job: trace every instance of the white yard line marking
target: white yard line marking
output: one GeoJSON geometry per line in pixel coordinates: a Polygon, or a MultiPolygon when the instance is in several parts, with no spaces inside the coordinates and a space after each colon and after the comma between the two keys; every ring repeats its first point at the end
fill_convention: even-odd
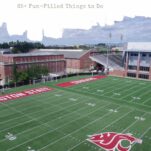
{"type": "Polygon", "coordinates": [[[143,105],[147,103],[149,101],[151,101],[151,100],[150,96],[148,99],[142,102],[143,105]]]}
{"type": "MultiPolygon", "coordinates": [[[[42,134],[37,137],[31,138],[33,139],[28,139],[28,141],[26,141],[11,148],[6,151],[9,151],[22,145],[32,141],[38,138],[47,134],[55,131],[58,130],[58,129],[63,127],[81,118],[87,117],[89,114],[93,114],[91,113],[98,111],[96,110],[100,110],[100,108],[103,108],[111,104],[112,103],[108,104],[99,108],[99,109],[94,110],[91,112],[90,112],[87,114],[83,116],[82,116],[79,118],[75,120],[75,119],[70,121],[70,122],[64,124],[59,127],[56,128],[47,132],[42,134]]],[[[104,115],[99,118],[94,120],[95,121],[90,122],[84,126],[82,127],[88,126],[86,125],[92,124],[92,123],[97,121],[101,119],[110,114],[112,113],[105,113],[104,115]]],[[[77,131],[80,129],[76,130],[77,131]]]]}
{"type": "MultiPolygon", "coordinates": [[[[144,90],[142,89],[146,89],[146,87],[142,87],[141,89],[140,87],[138,91],[137,88],[134,92],[134,89],[130,94],[129,92],[126,96],[125,94],[123,98],[122,96],[121,99],[131,96],[133,95],[131,94],[139,93],[137,92],[144,90]]],[[[147,86],[150,87],[150,86],[151,85],[147,86]]],[[[129,90],[131,89],[130,87],[129,90]]],[[[139,96],[141,96],[140,94],[139,96]]],[[[124,92],[125,92],[125,91],[124,90],[124,92]]]]}
{"type": "MultiPolygon", "coordinates": [[[[44,123],[39,125],[32,127],[34,128],[30,128],[19,133],[16,133],[17,136],[29,131],[30,131],[38,127],[42,127],[41,126],[48,123],[49,122],[51,122],[49,121],[47,122],[42,122],[44,123]]],[[[78,112],[80,110],[78,110],[71,112],[71,113],[60,116],[60,118],[62,118],[74,113],[78,112]]],[[[82,110],[88,107],[83,106],[85,107],[79,109],[82,110]]],[[[52,122],[57,120],[59,119],[54,119],[52,120],[51,121],[52,122]]],[[[0,139],[0,142],[4,141],[6,139],[2,139],[1,141],[0,139]]]]}
{"type": "MultiPolygon", "coordinates": [[[[34,99],[30,99],[31,102],[35,101],[34,102],[36,101],[37,103],[38,104],[33,106],[35,107],[36,106],[40,106],[41,103],[44,104],[48,105],[47,104],[49,105],[54,102],[55,104],[58,100],[59,103],[59,99],[57,100],[54,99],[55,100],[50,102],[52,103],[47,103],[51,100],[49,99],[48,100],[49,96],[42,99],[44,100],[41,101],[38,100],[41,99],[41,95],[40,97],[37,98],[37,97],[34,99]],[[47,100],[49,101],[46,101],[47,100]],[[39,103],[40,102],[40,105],[39,103]]],[[[16,106],[12,107],[14,106],[9,106],[9,104],[7,104],[8,106],[7,107],[7,111],[9,107],[10,108],[13,107],[11,108],[16,108],[16,106]]],[[[51,99],[52,101],[54,97],[55,99],[55,96],[51,96],[51,99]]],[[[67,97],[62,97],[62,99],[66,98],[67,97]]],[[[27,107],[27,109],[29,108],[33,108],[31,107],[27,107]]],[[[29,102],[27,99],[26,101],[29,103],[29,102]]],[[[0,118],[3,117],[2,115],[0,118]]],[[[23,109],[22,111],[24,111],[23,109]]],[[[53,94],[53,93],[52,92],[52,94],[53,94]]],[[[12,102],[13,102],[13,101],[12,100],[12,102]]],[[[24,102],[23,101],[23,103],[24,103],[24,102]]],[[[26,108],[25,109],[26,111],[26,108]]],[[[17,110],[18,110],[18,109],[17,108],[17,110]]]]}
{"type": "MultiPolygon", "coordinates": [[[[19,112],[23,115],[29,118],[30,119],[32,120],[28,120],[22,123],[16,125],[12,127],[7,128],[2,130],[0,130],[0,132],[8,130],[12,128],[15,128],[16,127],[24,124],[32,121],[36,121],[40,122],[38,119],[49,115],[50,114],[57,112],[58,112],[58,110],[53,112],[40,116],[37,118],[30,116],[27,114],[27,115],[24,113],[20,111],[16,111],[19,112]]],[[[82,103],[80,102],[73,104],[66,107],[67,108],[59,107],[61,108],[60,112],[63,108],[63,110],[67,110],[66,109],[78,104],[82,103]]],[[[58,107],[57,104],[56,106],[58,107]]],[[[54,104],[54,106],[55,106],[55,105],[54,104]]],[[[14,108],[14,110],[15,110],[15,109],[14,108]]],[[[79,113],[78,112],[78,114],[79,114],[79,113]]]]}
{"type": "MultiPolygon", "coordinates": [[[[126,128],[122,131],[122,133],[125,132],[131,127],[138,122],[140,121],[136,120],[133,122],[131,123],[133,124],[131,124],[126,128]]],[[[141,116],[145,116],[146,113],[145,113],[141,116]]]]}
{"type": "MultiPolygon", "coordinates": [[[[115,91],[118,92],[118,90],[122,91],[121,90],[125,90],[123,93],[126,91],[129,91],[127,90],[132,89],[132,87],[130,88],[129,89],[130,85],[130,84],[128,84],[120,86],[120,87],[119,89],[119,85],[122,85],[120,84],[122,83],[111,86],[107,86],[110,87],[107,89],[103,89],[107,92],[102,95],[105,95],[109,93],[111,93],[115,91]],[[110,90],[110,88],[114,88],[110,91],[108,91],[109,88],[110,90]],[[118,89],[115,89],[116,86],[118,89]],[[128,89],[125,88],[128,87],[128,89]],[[122,89],[122,88],[123,88],[124,89],[122,89]]],[[[135,88],[137,86],[136,84],[135,88]]],[[[131,84],[131,85],[132,85],[133,84],[131,84]]],[[[133,88],[134,88],[134,87],[133,86],[133,88]]]]}
{"type": "Polygon", "coordinates": [[[49,144],[39,149],[39,151],[40,151],[49,146],[56,143],[57,142],[67,137],[76,132],[77,132],[82,129],[95,122],[103,118],[109,114],[111,113],[108,113],[104,115],[100,118],[88,123],[89,124],[87,124],[76,130],[71,133],[68,134],[53,142],[52,142],[49,144]]]}
{"type": "MultiPolygon", "coordinates": [[[[143,138],[143,137],[151,128],[150,126],[145,132],[144,130],[144,133],[139,137],[140,139],[143,138]]],[[[135,142],[133,145],[132,143],[132,147],[136,144],[135,142]]]]}
{"type": "MultiPolygon", "coordinates": [[[[47,103],[46,102],[44,104],[46,104],[46,105],[53,105],[54,106],[60,107],[62,109],[62,107],[60,107],[59,105],[62,105],[68,102],[68,101],[64,101],[64,103],[60,103],[60,104],[58,104],[58,106],[57,105],[55,105],[56,104],[56,102],[59,102],[60,101],[60,99],[65,99],[66,97],[63,97],[59,99],[59,98],[57,100],[51,101],[51,103],[47,103]],[[54,102],[55,104],[52,104],[54,102]]],[[[40,106],[40,105],[42,101],[37,100],[38,102],[37,102],[39,105],[36,106],[40,106]],[[38,102],[39,102],[39,103],[38,102]]],[[[15,107],[11,107],[8,104],[7,107],[9,107],[7,108],[8,109],[8,108],[15,108],[18,111],[18,109],[15,108],[15,107]]],[[[48,100],[47,102],[49,102],[49,99],[48,99],[49,97],[47,97],[46,99],[43,100],[48,100]]],[[[77,97],[77,99],[81,98],[81,97],[77,97],[77,95],[75,95],[77,97]]],[[[29,108],[34,108],[34,106],[29,108]]],[[[27,110],[22,110],[22,112],[27,110]]],[[[15,111],[14,113],[19,113],[15,111]]],[[[0,118],[5,117],[5,116],[0,117],[0,118]]],[[[19,118],[23,116],[17,117],[19,118]]],[[[33,113],[34,114],[34,112],[31,113],[32,114],[33,113]]],[[[0,122],[0,123],[3,123],[3,122],[0,122]]],[[[39,111],[37,113],[40,112],[39,111]]],[[[13,120],[12,118],[11,120],[13,120]]],[[[51,99],[52,99],[52,96],[51,99]]],[[[46,108],[45,108],[44,111],[46,108]]],[[[23,115],[26,116],[26,115],[23,115]]],[[[16,118],[13,118],[16,119],[16,118]]],[[[54,97],[55,98],[55,97],[54,97]]],[[[35,112],[36,113],[36,112],[35,112]]]]}
{"type": "MultiPolygon", "coordinates": [[[[104,82],[105,85],[104,86],[101,82],[101,84],[103,87],[104,91],[108,92],[107,91],[106,87],[107,88],[110,89],[115,88],[114,84],[118,83],[116,82],[112,82],[113,86],[110,86],[110,81],[108,82],[104,82]],[[107,85],[107,83],[108,83],[108,84],[107,85]]],[[[95,84],[95,87],[99,86],[100,88],[100,84],[95,84]]],[[[90,83],[88,83],[84,86],[90,86],[90,83]]],[[[79,86],[78,89],[83,87],[83,85],[81,86],[79,86]]],[[[118,84],[115,86],[121,85],[120,81],[119,84],[118,84]]],[[[96,89],[93,88],[94,92],[95,92],[96,89]]],[[[127,85],[129,86],[128,83],[127,85]]],[[[73,87],[73,89],[74,89],[74,88],[73,87]]]]}
{"type": "MultiPolygon", "coordinates": [[[[120,117],[109,124],[102,129],[102,130],[106,129],[106,128],[111,126],[113,124],[120,120],[126,116],[130,113],[134,111],[133,109],[132,111],[130,111],[122,116],[123,117],[120,117]]],[[[86,141],[85,139],[84,141],[82,141],[76,145],[69,149],[67,150],[69,151],[73,150],[75,148],[86,141]]]]}
{"type": "MultiPolygon", "coordinates": [[[[137,104],[143,106],[150,107],[150,106],[140,103],[135,102],[135,104],[137,104]]],[[[104,97],[110,99],[114,99],[112,97],[103,95],[103,98],[104,97]]],[[[89,92],[87,92],[93,95],[102,96],[102,95],[100,95],[97,93],[98,94],[94,93],[96,94],[89,92]]],[[[125,101],[125,100],[121,98],[117,98],[115,99],[123,101],[127,102],[129,101],[125,101]]],[[[113,102],[115,103],[113,104],[119,104],[117,103],[113,102]]],[[[149,112],[144,111],[144,112],[149,113],[149,112]]],[[[78,90],[75,91],[80,92],[78,90]]],[[[133,102],[132,101],[132,103],[133,103],[133,102]]],[[[140,110],[140,109],[139,108],[139,110],[140,110]]]]}

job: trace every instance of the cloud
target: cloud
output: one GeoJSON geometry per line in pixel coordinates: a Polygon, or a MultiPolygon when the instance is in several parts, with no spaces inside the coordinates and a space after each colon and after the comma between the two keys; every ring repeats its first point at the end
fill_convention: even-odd
{"type": "Polygon", "coordinates": [[[29,38],[31,39],[40,40],[42,35],[42,29],[44,29],[47,36],[56,37],[61,37],[62,32],[64,28],[83,28],[87,29],[98,22],[101,24],[99,25],[112,24],[116,20],[122,20],[123,16],[133,17],[137,15],[142,16],[151,16],[150,7],[149,9],[150,4],[150,0],[112,0],[114,1],[108,0],[51,0],[17,0],[9,1],[11,0],[0,1],[0,23],[4,22],[8,22],[8,29],[11,34],[16,33],[20,34],[27,29],[29,33],[29,38]]]}

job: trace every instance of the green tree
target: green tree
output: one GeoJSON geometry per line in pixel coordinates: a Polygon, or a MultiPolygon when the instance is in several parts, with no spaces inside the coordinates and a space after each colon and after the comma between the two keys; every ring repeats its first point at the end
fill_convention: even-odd
{"type": "Polygon", "coordinates": [[[21,71],[23,72],[19,72],[18,82],[25,81],[29,79],[27,71],[21,71]]]}

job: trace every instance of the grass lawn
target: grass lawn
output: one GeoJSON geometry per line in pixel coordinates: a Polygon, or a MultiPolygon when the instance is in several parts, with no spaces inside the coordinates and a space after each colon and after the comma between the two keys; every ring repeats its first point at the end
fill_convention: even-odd
{"type": "Polygon", "coordinates": [[[89,76],[77,76],[54,81],[28,86],[20,87],[8,90],[6,93],[12,93],[30,89],[33,88],[47,86],[55,89],[51,90],[53,91],[38,94],[2,103],[0,103],[0,151],[103,151],[103,149],[87,141],[89,135],[106,132],[129,133],[133,134],[134,137],[142,139],[142,144],[136,143],[132,145],[131,151],[151,151],[151,82],[147,81],[124,78],[110,77],[94,81],[83,83],[65,88],[56,86],[57,83],[61,83],[67,81],[75,80],[88,77],[89,76]],[[9,137],[12,133],[14,140],[10,140],[9,137]]]}

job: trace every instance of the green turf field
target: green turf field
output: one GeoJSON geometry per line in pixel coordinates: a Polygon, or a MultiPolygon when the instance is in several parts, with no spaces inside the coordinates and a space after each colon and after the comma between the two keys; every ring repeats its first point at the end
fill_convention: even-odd
{"type": "Polygon", "coordinates": [[[131,149],[131,151],[151,151],[151,81],[135,80],[124,78],[109,77],[95,81],[81,84],[66,88],[61,88],[54,85],[57,83],[78,79],[83,77],[78,76],[71,78],[67,78],[60,80],[43,84],[39,84],[32,86],[26,86],[10,90],[5,93],[22,91],[24,89],[29,89],[33,87],[39,87],[44,85],[49,86],[55,89],[52,91],[2,103],[0,103],[0,151],[104,151],[101,148],[87,141],[88,135],[96,133],[109,132],[128,133],[132,133],[134,136],[143,140],[142,144],[134,144],[131,149]],[[5,136],[10,133],[17,138],[14,140],[10,140],[5,136]]]}

